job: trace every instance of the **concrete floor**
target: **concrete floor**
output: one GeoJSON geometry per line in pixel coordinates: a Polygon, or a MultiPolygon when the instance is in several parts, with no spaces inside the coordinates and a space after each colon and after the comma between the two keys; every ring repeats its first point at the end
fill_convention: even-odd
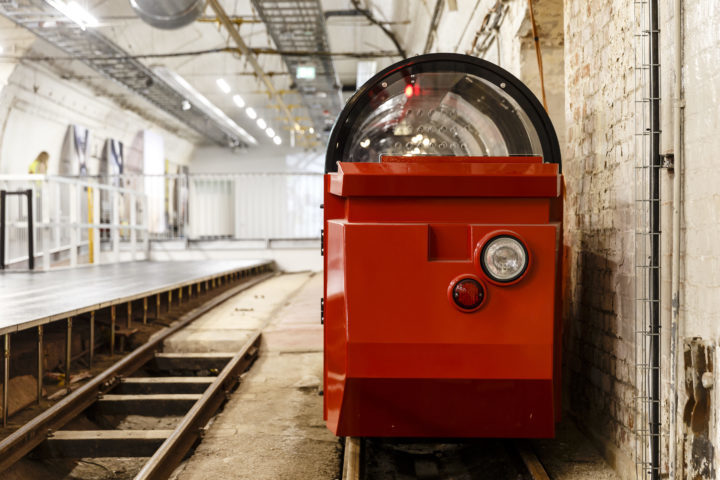
{"type": "Polygon", "coordinates": [[[263,342],[259,358],[207,432],[193,456],[177,469],[172,477],[179,480],[232,479],[276,480],[289,479],[339,479],[341,442],[326,429],[322,416],[322,396],[318,395],[322,376],[322,331],[319,308],[322,289],[322,275],[294,274],[274,278],[245,292],[198,321],[197,328],[211,326],[213,333],[204,332],[175,339],[167,346],[177,351],[218,351],[230,349],[233,343],[241,343],[251,329],[263,326],[263,342]]]}
{"type": "Polygon", "coordinates": [[[579,431],[572,420],[566,415],[558,425],[556,431],[556,438],[549,440],[538,440],[532,441],[533,448],[552,480],[619,480],[619,477],[603,458],[588,438],[579,431]]]}

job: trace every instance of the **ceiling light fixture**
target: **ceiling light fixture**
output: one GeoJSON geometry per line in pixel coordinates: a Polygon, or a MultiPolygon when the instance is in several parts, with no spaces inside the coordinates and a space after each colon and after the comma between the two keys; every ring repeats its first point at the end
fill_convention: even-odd
{"type": "Polygon", "coordinates": [[[257,140],[227,116],[224,112],[196,90],[181,76],[175,72],[165,67],[158,66],[153,68],[152,71],[174,88],[173,89],[186,98],[180,105],[184,109],[186,101],[189,106],[197,108],[215,120],[220,124],[224,123],[232,134],[241,138],[249,145],[257,145],[257,140]]]}
{"type": "Polygon", "coordinates": [[[257,118],[257,114],[255,110],[251,107],[249,107],[246,109],[246,113],[249,118],[253,119],[253,120],[257,118]]]}
{"type": "Polygon", "coordinates": [[[236,94],[232,97],[234,103],[235,103],[238,108],[242,108],[245,106],[245,102],[243,98],[240,95],[236,94]]]}
{"type": "Polygon", "coordinates": [[[273,139],[273,140],[276,145],[280,145],[282,142],[281,138],[279,136],[275,136],[273,139]]]}
{"type": "Polygon", "coordinates": [[[231,88],[229,84],[222,78],[218,78],[216,81],[217,85],[222,92],[228,94],[231,90],[231,88]]]}
{"type": "Polygon", "coordinates": [[[267,126],[267,123],[261,118],[260,117],[257,121],[257,124],[259,128],[264,130],[267,126]]]}
{"type": "Polygon", "coordinates": [[[267,128],[266,131],[266,135],[267,133],[268,137],[272,137],[271,138],[275,136],[275,131],[271,128],[267,128]]]}

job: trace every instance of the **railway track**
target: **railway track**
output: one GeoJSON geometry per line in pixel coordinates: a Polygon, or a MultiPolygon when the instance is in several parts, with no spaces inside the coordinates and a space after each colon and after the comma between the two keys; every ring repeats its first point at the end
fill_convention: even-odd
{"type": "Polygon", "coordinates": [[[0,443],[0,472],[4,471],[29,454],[42,458],[62,458],[143,457],[147,459],[134,477],[138,479],[164,479],[168,477],[202,435],[205,426],[238,383],[241,375],[256,358],[260,341],[260,330],[253,333],[238,352],[222,353],[162,353],[163,342],[224,301],[274,275],[267,272],[229,289],[183,315],[172,325],[158,332],[147,342],[5,438],[0,443]],[[177,416],[182,418],[170,429],[135,430],[106,428],[92,429],[71,429],[72,422],[85,412],[94,418],[109,415],[177,416]]]}
{"type": "Polygon", "coordinates": [[[542,464],[527,443],[523,441],[475,440],[453,443],[415,442],[375,439],[362,439],[355,437],[346,437],[343,464],[342,480],[402,480],[409,479],[442,480],[446,479],[463,480],[551,480],[542,464]]]}

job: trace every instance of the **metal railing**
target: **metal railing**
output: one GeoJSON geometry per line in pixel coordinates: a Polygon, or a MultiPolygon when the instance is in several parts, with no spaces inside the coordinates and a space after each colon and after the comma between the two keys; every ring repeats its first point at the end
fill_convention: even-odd
{"type": "Polygon", "coordinates": [[[5,196],[4,214],[5,220],[0,241],[4,262],[2,267],[32,267],[36,257],[41,257],[43,269],[84,264],[117,262],[125,258],[129,260],[147,258],[149,244],[147,210],[147,196],[143,192],[101,182],[92,178],[79,178],[38,175],[0,175],[0,190],[8,192],[25,191],[29,199],[26,207],[19,197],[5,196]]]}
{"type": "Polygon", "coordinates": [[[0,191],[30,191],[34,227],[28,228],[28,211],[17,196],[6,197],[6,223],[2,245],[6,265],[11,269],[30,264],[29,259],[39,257],[43,269],[89,263],[105,263],[148,258],[149,241],[235,240],[261,241],[265,246],[276,240],[318,240],[322,226],[323,176],[318,173],[248,173],[244,174],[205,174],[125,175],[98,177],[66,177],[39,175],[0,175],[0,191]],[[34,243],[33,256],[27,253],[29,240],[34,243]]]}
{"type": "Polygon", "coordinates": [[[143,189],[148,196],[149,234],[151,240],[260,240],[267,242],[274,240],[294,240],[319,239],[322,222],[323,182],[321,173],[263,173],[219,174],[124,175],[104,178],[104,182],[125,185],[132,184],[143,189]]]}

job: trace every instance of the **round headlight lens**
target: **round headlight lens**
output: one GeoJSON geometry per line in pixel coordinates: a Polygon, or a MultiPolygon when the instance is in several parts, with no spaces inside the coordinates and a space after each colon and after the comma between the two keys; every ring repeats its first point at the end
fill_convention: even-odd
{"type": "Polygon", "coordinates": [[[493,280],[504,283],[512,282],[522,276],[526,269],[528,264],[528,254],[523,244],[518,240],[510,236],[498,236],[488,242],[484,247],[481,256],[481,262],[484,272],[493,280]]]}

